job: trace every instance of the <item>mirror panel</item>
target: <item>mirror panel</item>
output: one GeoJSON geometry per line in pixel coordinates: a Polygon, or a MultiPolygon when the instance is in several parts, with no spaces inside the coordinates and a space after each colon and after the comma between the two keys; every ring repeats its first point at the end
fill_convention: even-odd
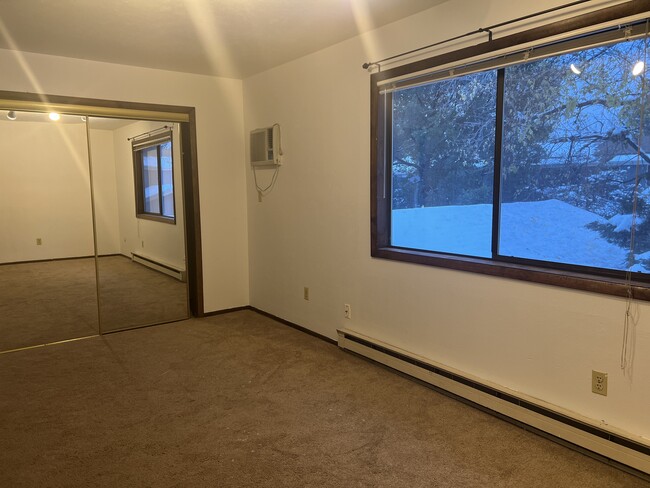
{"type": "Polygon", "coordinates": [[[94,252],[90,182],[85,121],[79,116],[61,115],[58,120],[51,120],[46,113],[13,112],[0,111],[0,226],[3,230],[0,239],[0,350],[9,350],[98,334],[97,290],[94,252]]]}
{"type": "Polygon", "coordinates": [[[88,127],[98,251],[97,262],[100,325],[101,333],[185,319],[189,317],[182,183],[179,124],[89,117],[88,127]]]}

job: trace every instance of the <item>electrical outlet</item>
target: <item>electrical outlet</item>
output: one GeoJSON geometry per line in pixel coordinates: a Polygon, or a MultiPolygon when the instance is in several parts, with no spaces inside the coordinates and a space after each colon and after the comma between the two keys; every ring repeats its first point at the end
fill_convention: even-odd
{"type": "Polygon", "coordinates": [[[347,319],[351,319],[351,305],[349,304],[344,304],[344,317],[347,319]]]}
{"type": "Polygon", "coordinates": [[[308,300],[307,301],[310,299],[309,296],[309,289],[308,287],[304,287],[303,296],[304,300],[308,300]]]}
{"type": "Polygon", "coordinates": [[[42,238],[36,238],[36,245],[40,246],[41,244],[42,246],[42,238]]]}
{"type": "Polygon", "coordinates": [[[603,372],[592,371],[592,392],[600,395],[607,396],[608,374],[603,372]]]}

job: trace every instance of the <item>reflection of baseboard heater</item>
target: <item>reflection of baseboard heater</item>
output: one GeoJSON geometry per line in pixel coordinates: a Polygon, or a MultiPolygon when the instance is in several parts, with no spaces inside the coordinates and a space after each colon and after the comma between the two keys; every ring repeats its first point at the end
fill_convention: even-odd
{"type": "Polygon", "coordinates": [[[598,423],[528,396],[473,377],[398,348],[347,329],[338,330],[338,344],[341,348],[358,354],[380,363],[446,391],[461,399],[488,409],[501,417],[505,416],[519,424],[525,424],[532,427],[537,431],[568,442],[570,446],[589,451],[594,456],[606,462],[611,462],[645,479],[650,479],[650,446],[645,439],[637,438],[623,432],[616,432],[612,429],[605,429],[598,423]]]}
{"type": "Polygon", "coordinates": [[[141,255],[140,254],[132,253],[132,259],[133,261],[170,276],[175,278],[182,282],[186,282],[186,271],[170,265],[159,261],[152,258],[141,255]]]}

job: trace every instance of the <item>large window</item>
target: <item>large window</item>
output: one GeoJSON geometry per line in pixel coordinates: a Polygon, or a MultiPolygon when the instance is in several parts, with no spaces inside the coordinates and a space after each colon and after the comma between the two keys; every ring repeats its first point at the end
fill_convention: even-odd
{"type": "Polygon", "coordinates": [[[175,208],[173,162],[171,131],[165,131],[164,133],[138,140],[133,140],[133,151],[136,199],[136,213],[138,217],[175,223],[175,208]]]}
{"type": "Polygon", "coordinates": [[[373,76],[374,154],[373,175],[373,255],[377,256],[622,294],[624,280],[630,278],[645,290],[650,279],[650,125],[646,107],[647,97],[646,76],[646,22],[557,42],[469,62],[421,71],[422,63],[396,69],[373,76]],[[620,285],[607,291],[608,283],[620,285]]]}

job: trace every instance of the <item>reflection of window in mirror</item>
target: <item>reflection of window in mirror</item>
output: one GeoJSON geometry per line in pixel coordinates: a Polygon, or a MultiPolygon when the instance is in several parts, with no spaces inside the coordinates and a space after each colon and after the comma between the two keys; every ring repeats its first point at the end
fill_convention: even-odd
{"type": "Polygon", "coordinates": [[[163,132],[132,140],[135,182],[136,216],[140,218],[154,220],[171,223],[175,223],[175,206],[172,147],[172,134],[170,129],[163,132]]]}

